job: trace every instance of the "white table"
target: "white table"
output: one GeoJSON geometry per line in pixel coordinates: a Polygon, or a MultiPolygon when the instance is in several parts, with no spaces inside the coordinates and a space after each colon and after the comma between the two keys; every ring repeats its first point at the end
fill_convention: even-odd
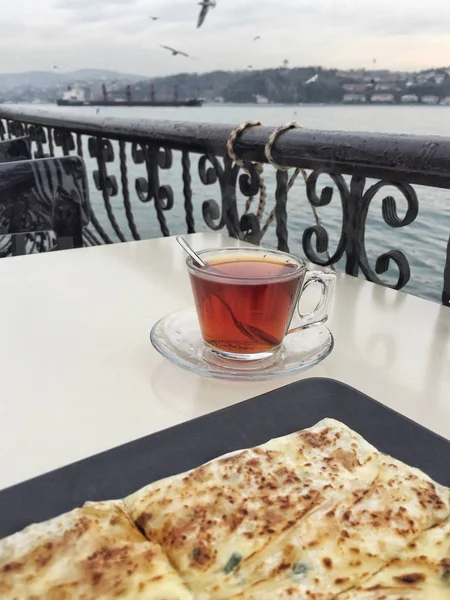
{"type": "MultiPolygon", "coordinates": [[[[438,433],[450,439],[450,309],[400,292],[396,292],[340,274],[330,324],[337,343],[331,356],[321,364],[295,378],[249,383],[235,383],[200,378],[168,363],[149,345],[149,332],[154,322],[166,313],[193,304],[184,262],[185,255],[173,238],[168,238],[0,260],[0,390],[0,488],[178,423],[274,389],[301,377],[331,377],[349,384],[438,433]]],[[[213,234],[186,236],[195,248],[237,245],[236,241],[213,234]]]]}

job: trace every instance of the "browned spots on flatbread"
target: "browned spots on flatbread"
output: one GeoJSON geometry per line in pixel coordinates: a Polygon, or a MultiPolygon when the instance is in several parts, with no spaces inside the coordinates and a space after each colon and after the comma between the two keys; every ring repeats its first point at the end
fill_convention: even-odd
{"type": "Polygon", "coordinates": [[[420,504],[423,508],[427,508],[431,507],[435,510],[441,510],[445,505],[443,499],[437,494],[435,485],[431,482],[427,481],[421,488],[412,488],[417,495],[420,504]]]}
{"type": "Polygon", "coordinates": [[[98,584],[103,576],[103,574],[99,572],[94,572],[92,575],[92,580],[94,585],[98,584]]]}
{"type": "Polygon", "coordinates": [[[96,567],[100,569],[106,567],[113,562],[122,566],[127,566],[131,564],[130,555],[130,545],[125,545],[120,547],[102,548],[87,557],[86,562],[90,569],[97,570],[96,567]]]}
{"type": "Polygon", "coordinates": [[[332,569],[333,565],[332,559],[328,557],[324,557],[322,560],[323,565],[328,569],[332,569]]]}
{"type": "Polygon", "coordinates": [[[5,573],[11,572],[18,571],[23,567],[23,563],[19,562],[10,562],[5,565],[1,570],[5,573]]]}
{"type": "Polygon", "coordinates": [[[47,542],[29,552],[22,562],[12,562],[6,565],[1,569],[5,573],[16,571],[20,571],[21,569],[33,564],[33,574],[32,579],[36,579],[39,575],[56,556],[59,548],[69,547],[79,539],[91,528],[91,522],[87,517],[81,516],[74,524],[73,526],[65,531],[60,540],[56,543],[47,542]]]}
{"type": "Polygon", "coordinates": [[[144,530],[148,523],[153,517],[153,513],[149,512],[143,512],[138,518],[136,521],[136,525],[144,530]]]}
{"type": "Polygon", "coordinates": [[[192,552],[192,557],[191,566],[197,568],[202,568],[207,567],[216,556],[218,553],[211,549],[207,544],[201,544],[195,547],[192,552]]]}
{"type": "Polygon", "coordinates": [[[221,541],[236,533],[244,539],[255,539],[255,549],[267,543],[267,539],[280,534],[292,527],[323,499],[321,493],[302,480],[281,451],[257,448],[230,456],[199,468],[174,481],[172,493],[177,497],[179,509],[175,510],[163,502],[165,494],[150,488],[145,498],[139,502],[143,514],[135,515],[136,523],[145,533],[146,537],[161,545],[171,561],[176,563],[188,554],[190,568],[203,571],[212,568],[216,561],[221,541]]]}
{"type": "Polygon", "coordinates": [[[360,462],[355,455],[355,454],[349,451],[346,451],[339,447],[331,456],[335,461],[343,466],[347,471],[353,472],[356,467],[360,466],[360,462]]]}
{"type": "Polygon", "coordinates": [[[329,445],[331,441],[330,436],[331,428],[325,428],[318,432],[305,431],[300,433],[301,438],[312,447],[319,448],[325,447],[329,445]]]}
{"type": "Polygon", "coordinates": [[[409,584],[415,584],[424,582],[426,580],[426,576],[422,573],[408,573],[410,574],[406,574],[399,576],[397,576],[393,578],[396,582],[400,583],[409,584]]]}
{"type": "Polygon", "coordinates": [[[0,565],[0,596],[13,600],[41,600],[45,599],[64,600],[106,598],[127,598],[131,589],[142,590],[153,582],[175,575],[159,548],[143,537],[119,504],[111,503],[89,504],[61,517],[57,525],[43,525],[32,526],[36,531],[36,541],[32,536],[29,551],[18,546],[15,556],[19,559],[0,565]],[[46,581],[45,595],[40,595],[35,590],[40,589],[41,581],[46,581]]]}
{"type": "Polygon", "coordinates": [[[291,587],[286,589],[286,593],[288,596],[292,596],[296,594],[297,593],[297,589],[295,587],[291,587]]]}
{"type": "Polygon", "coordinates": [[[290,562],[282,562],[276,567],[272,570],[271,575],[273,577],[274,577],[290,569],[291,569],[292,565],[290,562]]]}
{"type": "Polygon", "coordinates": [[[361,566],[362,563],[361,560],[352,560],[354,561],[349,561],[349,566],[353,567],[357,567],[361,566]]]}
{"type": "MultiPolygon", "coordinates": [[[[381,584],[377,584],[373,586],[367,588],[367,591],[377,591],[381,589],[383,589],[384,586],[380,585],[381,584]]],[[[383,599],[384,598],[380,599],[383,600],[383,599]]]]}

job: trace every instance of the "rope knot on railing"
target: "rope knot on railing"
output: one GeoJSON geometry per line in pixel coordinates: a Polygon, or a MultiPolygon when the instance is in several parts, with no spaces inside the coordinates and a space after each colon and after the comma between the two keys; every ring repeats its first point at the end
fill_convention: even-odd
{"type": "MultiPolygon", "coordinates": [[[[230,159],[238,165],[251,179],[251,175],[248,164],[238,156],[235,150],[235,143],[244,132],[253,127],[263,126],[261,122],[256,120],[252,120],[241,124],[232,131],[227,142],[227,152],[230,159]]],[[[294,129],[301,129],[304,127],[296,122],[291,122],[280,126],[271,134],[265,146],[264,152],[267,162],[279,171],[289,171],[291,167],[278,164],[273,157],[273,150],[276,143],[283,134],[288,131],[294,129]]],[[[267,203],[267,188],[263,177],[264,167],[263,163],[255,163],[254,165],[259,178],[260,197],[256,214],[256,219],[260,225],[267,203]]],[[[259,241],[263,238],[276,216],[276,202],[259,233],[259,241]]],[[[291,190],[299,174],[301,173],[306,186],[308,176],[307,172],[301,168],[296,168],[289,180],[287,186],[287,193],[291,190]]],[[[310,203],[311,208],[317,225],[321,227],[322,225],[317,208],[310,203]]],[[[244,217],[248,214],[255,196],[250,196],[246,202],[244,217]]],[[[330,258],[329,250],[327,246],[326,251],[328,258],[330,258]]],[[[241,232],[241,238],[245,236],[245,232],[241,232]]],[[[246,223],[245,217],[242,223],[246,223]]]]}

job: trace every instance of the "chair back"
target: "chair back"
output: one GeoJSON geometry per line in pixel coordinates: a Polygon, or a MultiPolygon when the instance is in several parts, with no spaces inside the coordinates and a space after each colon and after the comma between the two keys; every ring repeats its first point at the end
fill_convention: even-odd
{"type": "Polygon", "coordinates": [[[59,157],[4,163],[0,163],[0,234],[16,236],[24,242],[18,245],[13,243],[13,254],[25,254],[25,237],[21,234],[53,231],[56,235],[56,248],[61,249],[79,247],[83,245],[82,232],[84,227],[89,224],[90,206],[86,169],[83,160],[76,156],[59,157]]]}
{"type": "Polygon", "coordinates": [[[31,141],[29,137],[26,136],[2,141],[0,143],[0,163],[26,160],[30,160],[32,158],[31,149],[31,141]]]}

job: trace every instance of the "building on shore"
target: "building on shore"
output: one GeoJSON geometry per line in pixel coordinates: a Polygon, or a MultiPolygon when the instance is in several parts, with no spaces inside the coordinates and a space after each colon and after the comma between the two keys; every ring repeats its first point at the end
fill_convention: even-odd
{"type": "Polygon", "coordinates": [[[402,104],[418,104],[419,102],[419,98],[417,95],[413,94],[404,94],[406,95],[402,95],[400,100],[402,104]]]}
{"type": "Polygon", "coordinates": [[[421,98],[421,102],[424,104],[431,105],[435,105],[439,104],[439,97],[434,95],[426,95],[421,98]]]}
{"type": "Polygon", "coordinates": [[[347,104],[361,104],[366,103],[367,100],[365,95],[364,94],[352,93],[348,93],[343,96],[343,102],[347,104]]]}
{"type": "Polygon", "coordinates": [[[360,94],[365,92],[372,86],[368,83],[354,83],[350,84],[344,84],[342,85],[342,89],[346,92],[352,94],[360,94]]]}
{"type": "Polygon", "coordinates": [[[373,94],[370,99],[371,103],[380,104],[391,104],[395,103],[395,95],[391,93],[376,93],[378,94],[373,94]]]}

